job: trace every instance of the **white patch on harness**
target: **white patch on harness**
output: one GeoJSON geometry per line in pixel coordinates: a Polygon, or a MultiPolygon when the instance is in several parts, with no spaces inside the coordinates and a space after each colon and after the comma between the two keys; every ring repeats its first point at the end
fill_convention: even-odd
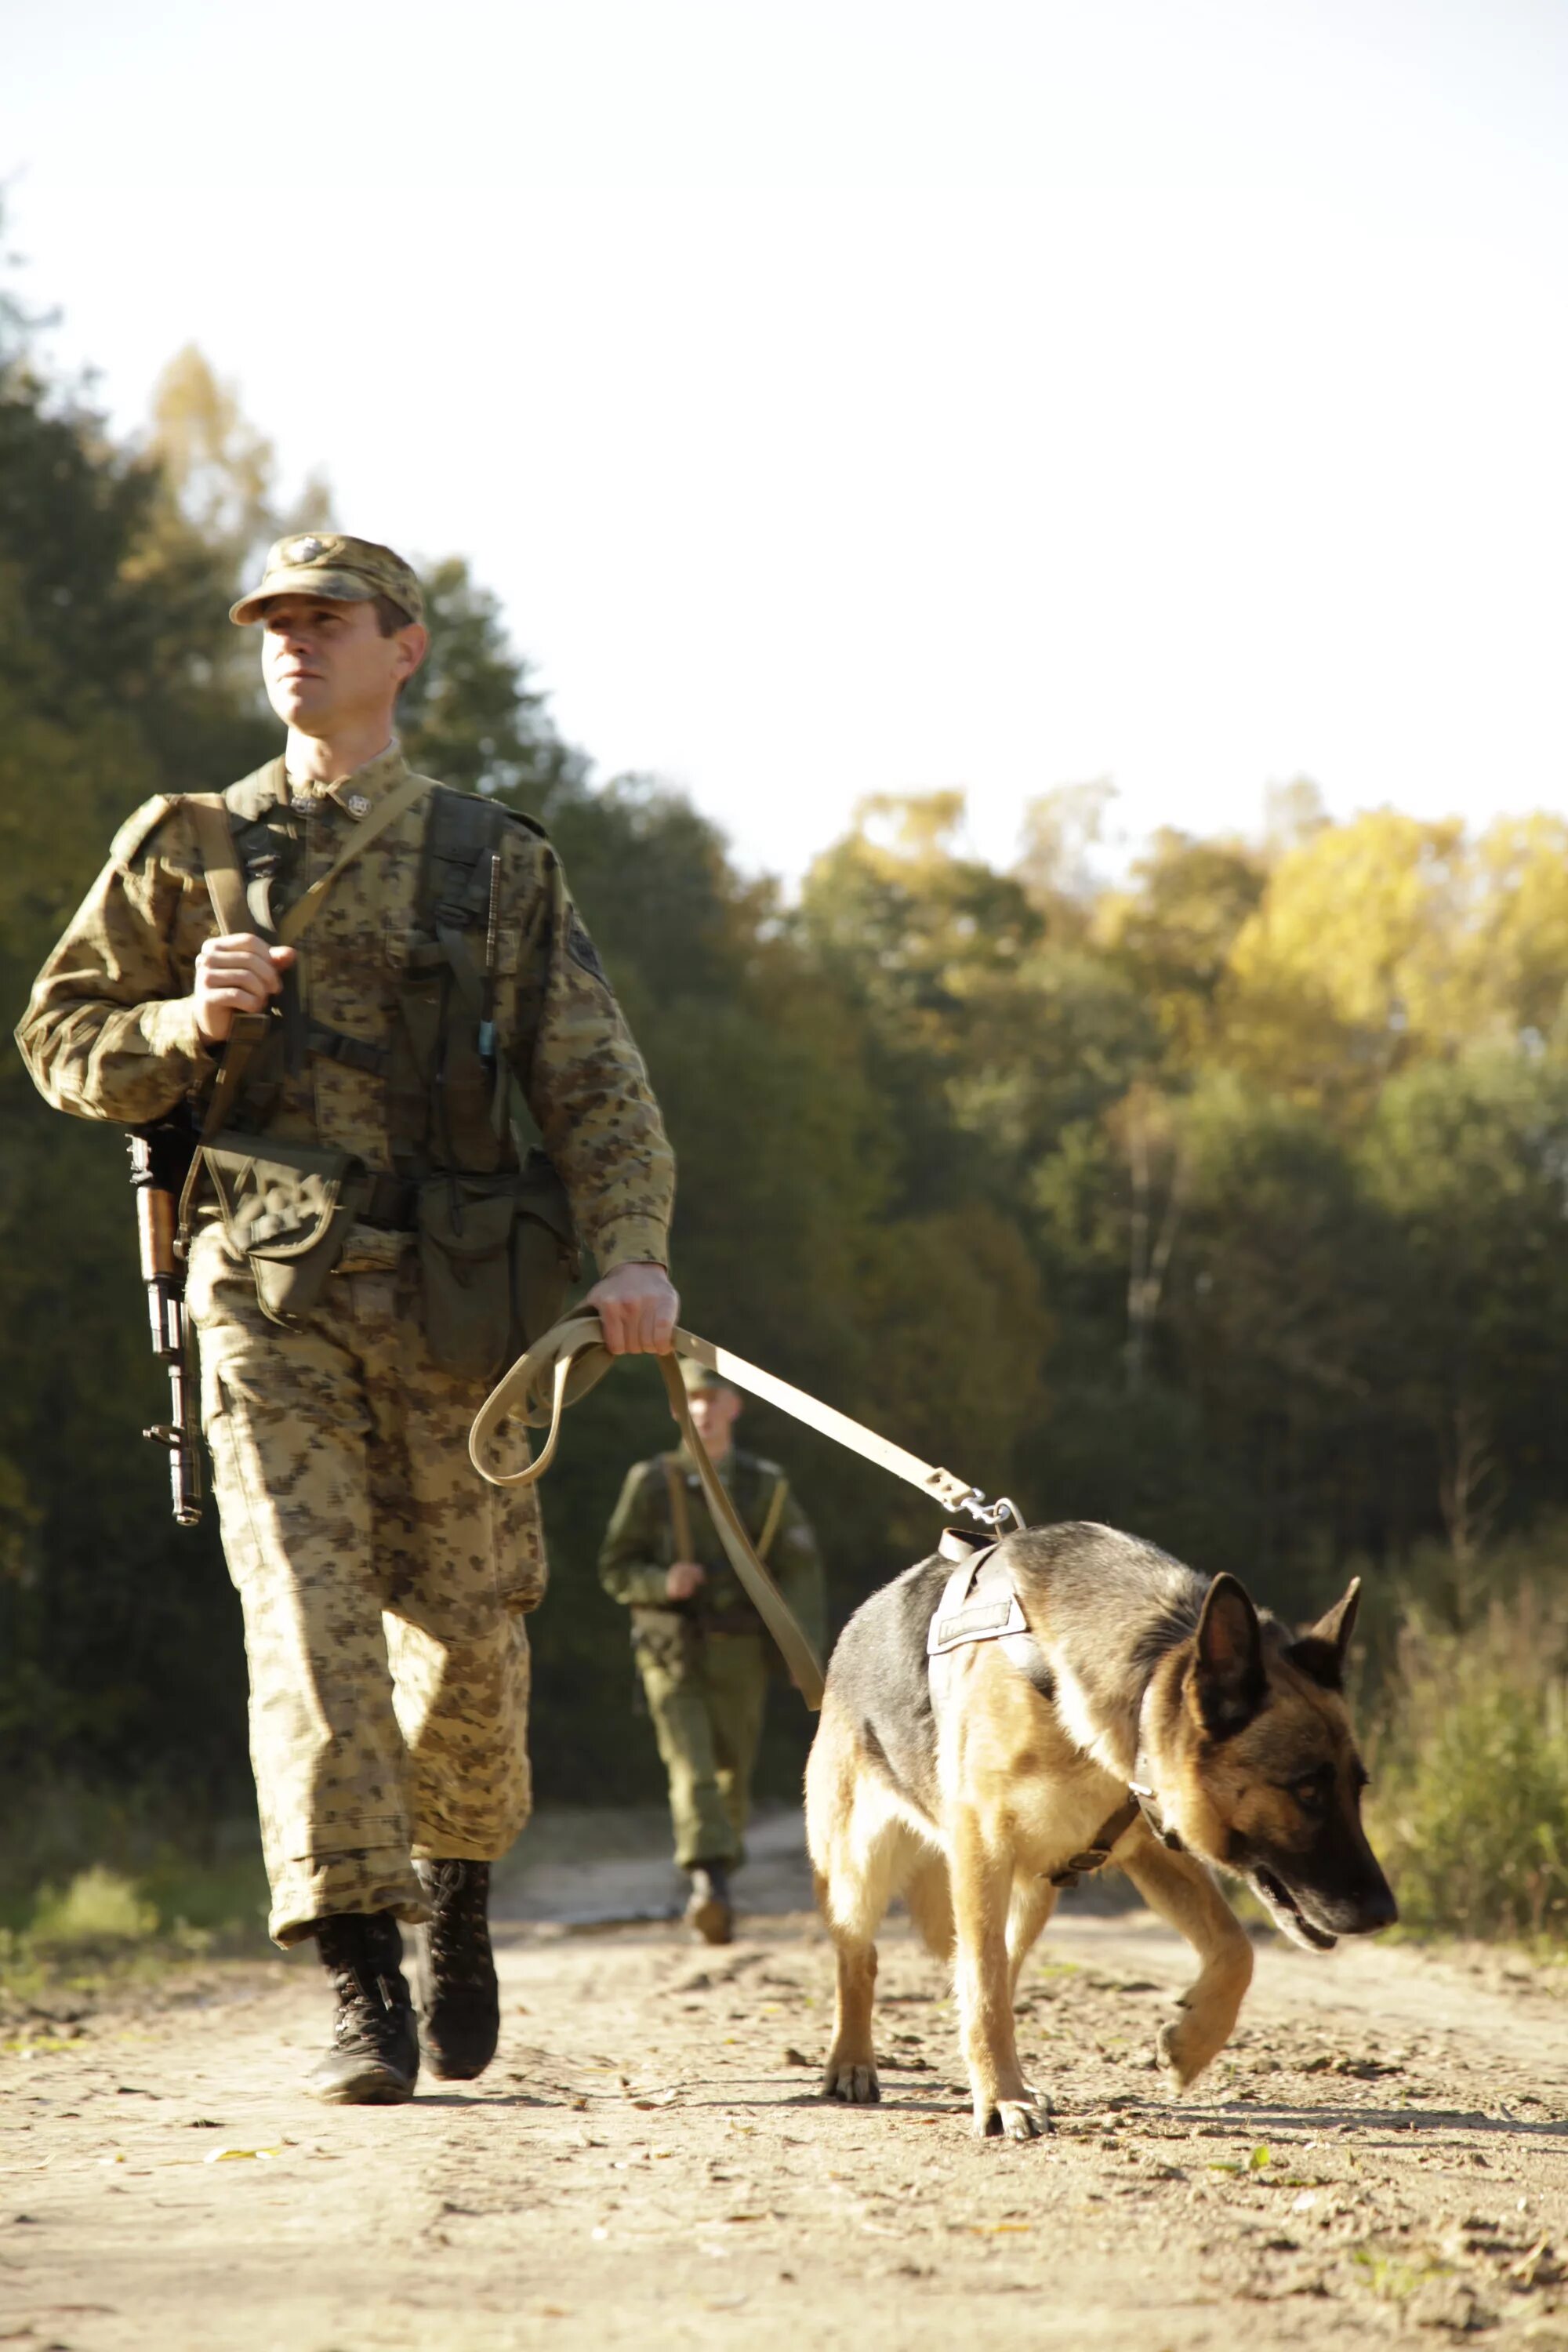
{"type": "Polygon", "coordinates": [[[1027,1633],[1029,1629],[1016,1591],[1008,1584],[1005,1590],[973,1601],[969,1597],[973,1585],[990,1551],[990,1548],[960,1565],[947,1583],[928,1631],[927,1656],[935,1657],[972,1643],[1027,1633]]]}

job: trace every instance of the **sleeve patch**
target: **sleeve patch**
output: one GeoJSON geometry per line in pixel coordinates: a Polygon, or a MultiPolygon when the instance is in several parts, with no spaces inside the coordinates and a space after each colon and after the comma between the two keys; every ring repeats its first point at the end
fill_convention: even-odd
{"type": "Polygon", "coordinates": [[[114,864],[126,865],[136,857],[156,828],[178,803],[179,795],[157,794],[141,804],[118,830],[110,845],[110,859],[114,864]]]}
{"type": "Polygon", "coordinates": [[[566,939],[567,950],[574,961],[603,986],[609,988],[608,977],[595,944],[574,906],[569,918],[566,939]]]}

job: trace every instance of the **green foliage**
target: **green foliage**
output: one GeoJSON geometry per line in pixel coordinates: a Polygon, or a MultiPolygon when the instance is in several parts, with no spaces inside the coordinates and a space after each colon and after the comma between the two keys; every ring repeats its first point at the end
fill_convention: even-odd
{"type": "Polygon", "coordinates": [[[1484,1600],[1474,1586],[1447,1608],[1408,1587],[1386,1686],[1385,1718],[1371,1748],[1374,1788],[1371,1825],[1397,1892],[1405,1927],[1488,1937],[1563,1938],[1568,1930],[1568,1565],[1559,1554],[1543,1562],[1548,1583],[1525,1582],[1506,1596],[1484,1600]]]}
{"type": "Polygon", "coordinates": [[[146,1941],[157,1931],[157,1907],[140,1896],[132,1880],[98,1864],[74,1876],[63,1892],[46,1885],[37,1896],[31,1929],[34,1943],[46,1951],[146,1941]]]}

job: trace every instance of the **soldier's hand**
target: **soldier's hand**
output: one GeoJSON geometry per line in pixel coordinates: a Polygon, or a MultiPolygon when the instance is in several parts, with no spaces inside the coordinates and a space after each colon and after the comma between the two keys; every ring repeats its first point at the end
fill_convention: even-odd
{"type": "Polygon", "coordinates": [[[667,1595],[673,1602],[689,1599],[706,1580],[706,1570],[699,1563],[689,1561],[677,1561],[671,1565],[667,1573],[667,1595]]]}
{"type": "Polygon", "coordinates": [[[626,1264],[605,1275],[589,1292],[584,1304],[599,1311],[606,1348],[612,1353],[668,1353],[679,1308],[679,1297],[663,1265],[649,1264],[626,1264]]]}
{"type": "Polygon", "coordinates": [[[231,934],[207,939],[199,951],[195,966],[194,997],[197,1028],[205,1043],[217,1044],[228,1038],[236,1014],[259,1013],[281,987],[281,973],[297,957],[292,946],[269,946],[254,934],[231,934]]]}

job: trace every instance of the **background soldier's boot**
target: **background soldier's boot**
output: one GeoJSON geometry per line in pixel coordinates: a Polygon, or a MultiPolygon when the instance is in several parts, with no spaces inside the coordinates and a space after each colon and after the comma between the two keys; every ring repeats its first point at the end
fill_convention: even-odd
{"type": "Polygon", "coordinates": [[[312,2095],[332,2104],[395,2104],[412,2098],[419,2067],[418,2038],[409,1990],[401,1971],[402,1942],[397,1922],[389,1911],[337,1916],[319,1919],[314,1930],[321,1956],[338,1995],[331,2049],[305,2077],[305,2087],[312,2095]]]}
{"type": "Polygon", "coordinates": [[[417,1861],[414,1866],[434,1910],[430,1923],[416,1931],[422,2040],[435,2074],[446,2080],[470,2080],[481,2074],[496,2053],[500,2021],[499,1991],[488,1922],[490,1864],[475,1860],[417,1861]]]}
{"type": "Polygon", "coordinates": [[[691,1890],[684,1916],[704,1941],[712,1945],[723,1945],[732,1941],[733,1916],[726,1869],[720,1864],[693,1865],[690,1872],[691,1890]]]}

